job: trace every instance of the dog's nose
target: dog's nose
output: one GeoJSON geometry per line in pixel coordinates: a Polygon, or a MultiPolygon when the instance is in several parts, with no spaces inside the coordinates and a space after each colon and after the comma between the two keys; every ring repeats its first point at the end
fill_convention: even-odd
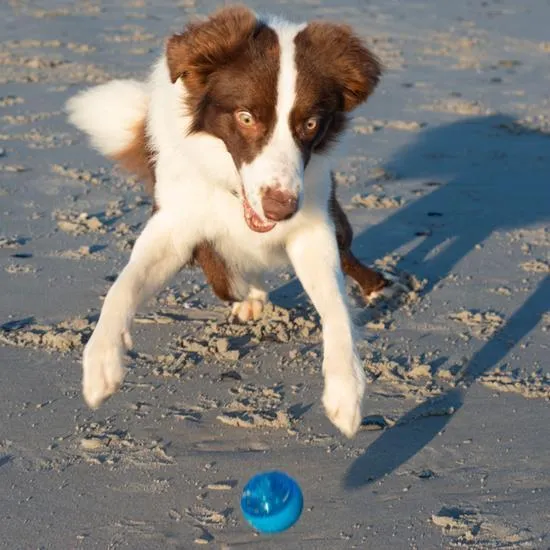
{"type": "Polygon", "coordinates": [[[264,192],[262,199],[262,206],[265,217],[272,221],[282,221],[290,218],[296,213],[298,206],[298,199],[293,193],[279,189],[267,188],[264,192]]]}

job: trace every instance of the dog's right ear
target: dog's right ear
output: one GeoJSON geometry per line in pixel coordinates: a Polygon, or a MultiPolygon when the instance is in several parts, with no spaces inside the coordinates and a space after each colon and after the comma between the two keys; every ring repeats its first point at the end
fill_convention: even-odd
{"type": "Polygon", "coordinates": [[[171,82],[175,83],[179,78],[183,78],[188,89],[193,92],[199,92],[205,85],[209,75],[217,68],[227,63],[239,50],[241,45],[254,35],[257,24],[256,14],[244,6],[237,5],[222,9],[210,16],[206,21],[190,24],[182,34],[173,35],[168,41],[166,47],[166,56],[171,82]]]}

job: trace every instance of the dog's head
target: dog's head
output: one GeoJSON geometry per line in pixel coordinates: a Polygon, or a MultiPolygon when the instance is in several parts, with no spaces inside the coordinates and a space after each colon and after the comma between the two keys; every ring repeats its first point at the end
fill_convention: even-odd
{"type": "Polygon", "coordinates": [[[263,20],[246,8],[238,6],[222,9],[204,22],[189,25],[184,33],[172,36],[168,41],[166,54],[170,77],[174,84],[181,77],[186,89],[186,102],[192,119],[191,132],[207,132],[222,140],[233,159],[241,177],[243,206],[246,221],[252,230],[262,232],[271,230],[276,223],[291,218],[299,208],[303,193],[303,174],[312,155],[324,152],[345,126],[346,114],[365,101],[377,84],[381,73],[380,63],[348,26],[323,22],[295,25],[276,19],[263,20]]]}

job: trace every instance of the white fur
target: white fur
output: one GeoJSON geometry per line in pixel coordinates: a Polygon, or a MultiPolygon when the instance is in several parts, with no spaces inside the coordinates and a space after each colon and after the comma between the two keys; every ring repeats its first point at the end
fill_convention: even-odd
{"type": "Polygon", "coordinates": [[[135,136],[135,130],[137,125],[144,120],[148,109],[149,95],[147,85],[133,80],[115,80],[80,93],[69,100],[66,106],[70,122],[90,136],[90,140],[93,147],[106,156],[114,156],[130,146],[135,136]]]}
{"type": "Polygon", "coordinates": [[[355,350],[352,325],[347,305],[334,230],[327,211],[331,183],[327,156],[313,155],[304,173],[287,121],[294,100],[296,75],[293,38],[301,27],[284,24],[277,20],[273,24],[279,35],[282,48],[278,103],[278,124],[271,140],[249,174],[251,186],[260,167],[268,177],[278,178],[290,186],[299,186],[302,197],[298,213],[265,234],[251,231],[244,220],[242,200],[231,193],[240,189],[241,178],[222,141],[207,134],[187,134],[190,120],[184,109],[185,88],[182,82],[171,83],[164,56],[156,65],[147,85],[112,83],[78,96],[70,102],[71,120],[91,135],[93,143],[103,152],[111,152],[129,139],[124,122],[131,122],[149,105],[147,113],[148,130],[157,154],[155,200],[160,210],[150,220],[137,241],[129,262],[107,295],[96,330],[85,348],[83,364],[83,392],[88,405],[97,406],[118,388],[124,377],[123,355],[130,342],[131,321],[140,304],[164,285],[175,272],[188,262],[196,243],[207,240],[222,252],[234,277],[233,290],[242,301],[233,312],[244,320],[257,317],[267,297],[260,286],[263,272],[278,265],[292,263],[300,280],[319,312],[323,323],[325,388],[323,401],[328,417],[345,434],[351,437],[357,431],[361,418],[361,402],[365,385],[365,377],[355,350]],[[142,92],[147,88],[149,92],[148,102],[142,92]],[[112,118],[99,114],[106,111],[112,114],[112,118]]]}

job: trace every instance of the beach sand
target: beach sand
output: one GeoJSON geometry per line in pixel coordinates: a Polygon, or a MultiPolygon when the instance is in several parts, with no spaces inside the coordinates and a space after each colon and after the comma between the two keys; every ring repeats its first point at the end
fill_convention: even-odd
{"type": "Polygon", "coordinates": [[[350,286],[368,383],[363,429],[349,442],[327,420],[319,403],[322,390],[320,335],[317,316],[290,271],[270,275],[273,303],[263,320],[245,326],[228,323],[228,309],[214,298],[198,271],[184,271],[137,316],[127,378],[122,390],[95,413],[85,406],[80,393],[81,349],[95,324],[103,296],[123,265],[152,208],[139,183],[90,150],[83,136],[67,124],[62,108],[67,98],[86,86],[125,76],[144,78],[169,32],[181,29],[185,22],[218,6],[218,2],[143,0],[100,1],[6,0],[0,3],[0,520],[0,549],[188,549],[203,545],[223,549],[336,549],[550,548],[550,229],[550,3],[505,0],[480,2],[319,0],[248,3],[254,9],[279,13],[291,19],[338,19],[351,23],[386,64],[386,73],[376,94],[358,111],[334,157],[339,196],[356,230],[355,251],[367,263],[388,269],[410,285],[410,291],[392,301],[364,308],[350,286]],[[276,537],[257,536],[239,514],[240,493],[249,476],[267,469],[282,469],[298,479],[306,499],[302,520],[292,529],[276,537]]]}

